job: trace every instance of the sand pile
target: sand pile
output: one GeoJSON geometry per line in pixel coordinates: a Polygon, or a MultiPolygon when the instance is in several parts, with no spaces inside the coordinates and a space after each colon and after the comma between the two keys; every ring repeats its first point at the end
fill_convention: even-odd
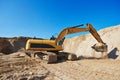
{"type": "MultiPolygon", "coordinates": [[[[78,57],[82,56],[87,57],[94,57],[99,58],[101,57],[101,53],[97,52],[94,52],[91,47],[92,46],[96,43],[97,43],[97,42],[94,37],[90,34],[86,34],[88,35],[79,36],[71,38],[65,39],[63,46],[64,47],[64,51],[66,52],[75,53],[78,57]],[[95,55],[92,54],[95,53],[95,55]]],[[[108,46],[108,53],[107,53],[109,57],[109,58],[116,59],[120,59],[120,51],[119,53],[120,47],[120,36],[119,38],[120,32],[120,25],[111,27],[98,31],[99,34],[103,40],[108,46]]]]}
{"type": "Polygon", "coordinates": [[[7,39],[1,38],[0,39],[0,52],[6,53],[7,54],[11,52],[12,51],[8,48],[10,47],[10,43],[7,39]]]}
{"type": "Polygon", "coordinates": [[[4,37],[0,37],[0,53],[8,54],[20,51],[25,51],[25,49],[26,43],[28,39],[40,39],[40,40],[43,38],[34,38],[21,36],[19,37],[8,38],[4,37]]]}
{"type": "Polygon", "coordinates": [[[26,37],[15,37],[13,38],[0,38],[0,52],[6,54],[8,54],[19,51],[20,50],[25,50],[26,41],[30,38],[26,37]]]}

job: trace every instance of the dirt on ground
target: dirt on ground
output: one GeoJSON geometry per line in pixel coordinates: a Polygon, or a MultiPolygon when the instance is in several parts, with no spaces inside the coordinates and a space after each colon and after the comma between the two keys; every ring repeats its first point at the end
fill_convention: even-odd
{"type": "Polygon", "coordinates": [[[63,51],[71,53],[76,54],[78,58],[78,60],[74,61],[63,60],[59,61],[56,63],[48,64],[45,62],[44,62],[39,59],[35,59],[28,56],[25,52],[25,45],[28,38],[15,38],[9,39],[4,38],[0,39],[0,80],[120,80],[120,51],[119,53],[120,47],[120,37],[119,39],[120,31],[120,25],[117,26],[113,27],[112,27],[99,31],[99,33],[104,42],[108,45],[108,54],[107,52],[108,58],[106,59],[99,59],[101,53],[96,53],[96,55],[94,57],[92,54],[91,46],[98,42],[90,35],[92,34],[85,35],[78,37],[77,37],[66,39],[63,45],[64,49],[63,51]],[[92,55],[92,59],[91,57],[92,55]]]}
{"type": "Polygon", "coordinates": [[[48,64],[44,62],[43,62],[39,59],[33,59],[29,57],[22,52],[18,52],[8,55],[1,55],[0,58],[0,80],[119,80],[120,78],[120,60],[106,59],[84,59],[73,61],[64,61],[52,64],[48,64]]]}

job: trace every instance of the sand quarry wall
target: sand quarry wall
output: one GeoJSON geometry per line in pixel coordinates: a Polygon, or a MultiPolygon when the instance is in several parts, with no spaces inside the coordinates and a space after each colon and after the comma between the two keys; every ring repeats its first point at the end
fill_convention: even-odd
{"type": "MultiPolygon", "coordinates": [[[[79,36],[71,38],[65,39],[63,46],[64,47],[64,51],[67,52],[73,53],[77,55],[78,57],[82,56],[87,57],[94,57],[99,58],[101,57],[101,53],[100,52],[96,52],[93,50],[92,50],[91,46],[93,46],[96,42],[97,44],[97,42],[94,37],[90,34],[86,34],[88,35],[79,36]],[[93,55],[94,54],[96,55],[93,55]]],[[[103,29],[99,31],[98,32],[101,37],[103,40],[108,46],[108,51],[107,53],[109,58],[116,59],[120,59],[120,51],[119,53],[120,49],[120,25],[116,26],[115,26],[103,29]]]]}

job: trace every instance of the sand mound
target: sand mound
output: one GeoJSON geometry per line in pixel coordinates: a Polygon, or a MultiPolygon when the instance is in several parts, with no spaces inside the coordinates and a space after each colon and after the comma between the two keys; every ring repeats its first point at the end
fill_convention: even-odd
{"type": "Polygon", "coordinates": [[[19,51],[20,50],[25,50],[25,47],[26,41],[30,38],[26,37],[16,37],[12,38],[0,38],[0,52],[6,54],[8,54],[19,51]]]}
{"type": "Polygon", "coordinates": [[[6,39],[2,38],[1,40],[0,38],[0,52],[6,53],[7,54],[11,52],[10,48],[9,50],[10,44],[10,42],[6,39]]]}
{"type": "MultiPolygon", "coordinates": [[[[92,46],[96,43],[97,43],[97,42],[94,37],[90,34],[86,34],[88,35],[79,36],[71,38],[65,39],[63,46],[64,47],[64,51],[66,52],[75,53],[79,58],[79,56],[90,57],[94,57],[99,58],[101,57],[101,53],[97,52],[94,52],[91,47],[92,46]],[[92,54],[95,53],[95,55],[92,54]]],[[[120,36],[119,38],[120,32],[120,25],[116,26],[115,26],[108,28],[98,31],[98,32],[103,40],[108,46],[108,53],[107,53],[110,59],[111,58],[116,59],[120,59],[119,57],[120,53],[119,51],[120,49],[120,36]]]]}
{"type": "MultiPolygon", "coordinates": [[[[0,40],[0,53],[8,54],[13,53],[19,51],[25,51],[25,49],[26,43],[28,39],[34,39],[30,37],[24,37],[22,36],[20,37],[6,38],[1,37],[0,40]]],[[[36,39],[43,39],[41,38],[33,38],[36,39]]]]}

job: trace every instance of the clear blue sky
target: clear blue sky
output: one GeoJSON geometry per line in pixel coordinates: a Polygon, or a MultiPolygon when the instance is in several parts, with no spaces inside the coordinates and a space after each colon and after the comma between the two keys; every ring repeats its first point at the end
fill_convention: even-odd
{"type": "Polygon", "coordinates": [[[63,29],[69,26],[72,26],[80,24],[90,23],[98,30],[103,28],[120,24],[120,0],[0,0],[0,37],[7,37],[24,36],[28,36],[35,37],[33,36],[44,38],[48,38],[52,36],[50,35],[56,35],[56,33],[58,33],[63,29]]]}

